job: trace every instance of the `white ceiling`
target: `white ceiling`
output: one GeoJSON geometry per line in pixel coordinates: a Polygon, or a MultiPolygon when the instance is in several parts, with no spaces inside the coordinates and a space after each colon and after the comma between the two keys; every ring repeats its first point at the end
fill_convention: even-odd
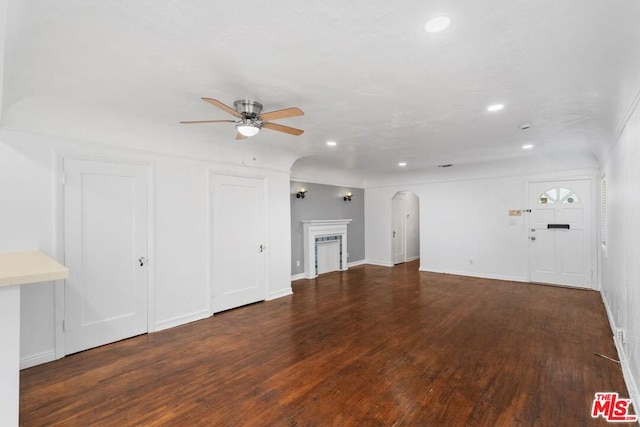
{"type": "Polygon", "coordinates": [[[298,105],[307,115],[278,122],[306,130],[300,138],[266,130],[247,142],[293,159],[303,157],[307,165],[331,165],[366,175],[397,171],[399,160],[408,162],[407,170],[427,170],[443,163],[468,163],[539,154],[554,156],[588,151],[599,157],[615,138],[624,117],[640,87],[640,1],[558,0],[361,1],[275,1],[79,0],[10,0],[7,24],[2,126],[6,128],[92,139],[99,134],[123,140],[138,138],[206,143],[225,151],[240,148],[232,124],[180,125],[179,120],[226,119],[231,117],[200,100],[200,96],[214,97],[232,106],[235,99],[248,98],[261,102],[267,111],[298,105]],[[425,20],[442,12],[450,16],[453,24],[445,32],[434,34],[424,32],[425,20]],[[499,113],[487,113],[486,106],[502,102],[506,107],[499,113]],[[522,122],[531,122],[533,128],[523,131],[518,128],[522,122]],[[520,149],[525,142],[536,145],[530,152],[520,149]],[[339,142],[334,149],[324,145],[329,139],[339,142]]]}

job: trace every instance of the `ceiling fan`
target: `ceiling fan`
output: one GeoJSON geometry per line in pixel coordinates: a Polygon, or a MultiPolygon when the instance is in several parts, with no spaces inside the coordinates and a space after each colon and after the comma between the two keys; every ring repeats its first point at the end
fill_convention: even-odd
{"type": "Polygon", "coordinates": [[[182,124],[219,123],[235,123],[237,133],[236,140],[246,139],[257,134],[263,128],[277,131],[297,136],[301,135],[304,131],[299,129],[270,122],[269,120],[300,116],[304,115],[303,111],[296,107],[262,113],[263,105],[255,101],[247,100],[236,100],[234,103],[234,109],[215,99],[202,97],[202,100],[214,106],[219,108],[236,117],[239,120],[211,120],[181,121],[182,124]]]}

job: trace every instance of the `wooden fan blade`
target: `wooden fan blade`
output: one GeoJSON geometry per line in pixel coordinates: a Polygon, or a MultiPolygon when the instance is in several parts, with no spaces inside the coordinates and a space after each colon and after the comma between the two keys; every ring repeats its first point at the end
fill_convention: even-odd
{"type": "Polygon", "coordinates": [[[180,121],[181,124],[190,124],[209,123],[235,123],[235,121],[233,120],[198,120],[194,121],[180,121]]]}
{"type": "Polygon", "coordinates": [[[234,116],[242,119],[242,115],[234,109],[219,101],[215,99],[204,97],[202,97],[202,100],[233,115],[234,116]]]}
{"type": "Polygon", "coordinates": [[[303,130],[290,127],[282,125],[269,122],[264,122],[266,123],[262,123],[262,127],[265,128],[297,136],[301,135],[301,134],[305,132],[303,130]]]}
{"type": "Polygon", "coordinates": [[[238,132],[235,139],[238,140],[248,139],[249,138],[245,136],[238,132]]]}
{"type": "Polygon", "coordinates": [[[284,118],[300,116],[304,115],[304,112],[300,109],[296,107],[293,107],[284,109],[260,114],[261,120],[265,121],[284,118]]]}

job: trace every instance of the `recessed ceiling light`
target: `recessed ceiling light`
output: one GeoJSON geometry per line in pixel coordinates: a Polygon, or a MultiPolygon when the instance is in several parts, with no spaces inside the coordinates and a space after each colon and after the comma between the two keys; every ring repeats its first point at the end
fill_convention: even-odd
{"type": "Polygon", "coordinates": [[[534,147],[534,145],[532,144],[525,144],[527,145],[523,145],[522,148],[523,149],[530,149],[534,147]]]}
{"type": "Polygon", "coordinates": [[[494,112],[502,110],[504,107],[504,105],[502,104],[495,104],[487,107],[487,111],[492,112],[494,112]]]}
{"type": "Polygon", "coordinates": [[[407,166],[407,163],[405,162],[400,162],[399,161],[398,166],[403,167],[407,166]]]}
{"type": "Polygon", "coordinates": [[[430,33],[434,33],[442,31],[449,27],[451,21],[448,16],[441,15],[430,19],[425,25],[425,31],[430,33]]]}
{"type": "Polygon", "coordinates": [[[336,146],[337,144],[337,142],[333,141],[328,141],[326,144],[326,145],[331,146],[336,146]]]}

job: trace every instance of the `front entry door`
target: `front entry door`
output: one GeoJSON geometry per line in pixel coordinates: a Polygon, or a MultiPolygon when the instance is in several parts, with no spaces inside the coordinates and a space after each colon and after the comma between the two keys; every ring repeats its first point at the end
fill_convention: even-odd
{"type": "Polygon", "coordinates": [[[95,347],[147,332],[147,257],[148,210],[147,170],[145,166],[69,159],[64,159],[64,250],[65,264],[70,268],[70,275],[65,284],[64,353],[69,354],[95,347]]]}
{"type": "Polygon", "coordinates": [[[592,264],[591,185],[590,180],[573,180],[569,181],[545,182],[530,182],[529,193],[531,212],[529,232],[530,248],[530,280],[536,282],[592,288],[593,279],[592,264]]]}
{"type": "Polygon", "coordinates": [[[265,273],[265,258],[266,254],[265,235],[266,214],[265,209],[265,186],[264,179],[218,175],[213,176],[212,213],[212,229],[213,233],[212,246],[212,262],[213,298],[212,305],[214,313],[264,300],[266,296],[265,273]]]}

